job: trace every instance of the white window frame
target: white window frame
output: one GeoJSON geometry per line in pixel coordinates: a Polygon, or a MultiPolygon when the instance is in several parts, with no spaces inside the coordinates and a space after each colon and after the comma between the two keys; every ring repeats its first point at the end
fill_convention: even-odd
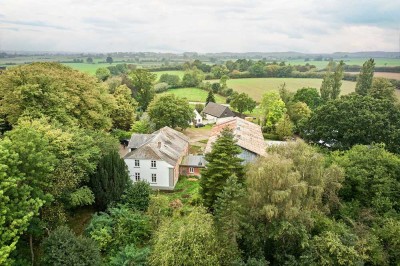
{"type": "Polygon", "coordinates": [[[194,167],[189,167],[189,173],[194,173],[194,167]]]}
{"type": "Polygon", "coordinates": [[[155,160],[151,160],[151,168],[157,168],[157,164],[155,160]]]}
{"type": "Polygon", "coordinates": [[[152,183],[156,183],[157,181],[157,174],[153,173],[151,175],[151,179],[152,183]]]}
{"type": "Polygon", "coordinates": [[[140,160],[134,160],[134,163],[135,167],[140,167],[140,160]]]}
{"type": "Polygon", "coordinates": [[[137,172],[135,174],[135,179],[136,183],[138,181],[140,181],[140,174],[141,173],[137,172]]]}

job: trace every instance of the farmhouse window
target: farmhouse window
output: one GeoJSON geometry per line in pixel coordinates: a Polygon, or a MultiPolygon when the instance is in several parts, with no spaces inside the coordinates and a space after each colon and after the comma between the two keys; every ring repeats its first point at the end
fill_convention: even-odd
{"type": "Polygon", "coordinates": [[[135,181],[140,181],[140,173],[135,173],[135,181]]]}
{"type": "Polygon", "coordinates": [[[193,167],[189,167],[189,173],[194,173],[194,168],[193,167]]]}
{"type": "Polygon", "coordinates": [[[157,179],[156,174],[152,174],[152,183],[156,183],[157,181],[157,179]]]}
{"type": "Polygon", "coordinates": [[[140,161],[139,160],[135,160],[135,167],[140,167],[140,161]]]}
{"type": "Polygon", "coordinates": [[[156,161],[153,161],[152,159],[151,164],[151,168],[156,168],[156,161]]]}

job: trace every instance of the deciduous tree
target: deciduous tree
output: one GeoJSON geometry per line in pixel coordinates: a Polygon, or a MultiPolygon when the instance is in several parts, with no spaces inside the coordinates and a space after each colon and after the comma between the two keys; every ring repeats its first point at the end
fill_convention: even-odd
{"type": "Polygon", "coordinates": [[[117,87],[113,95],[115,99],[116,107],[111,113],[111,117],[113,121],[113,128],[116,129],[129,130],[131,125],[135,120],[135,113],[137,105],[137,102],[132,98],[130,89],[126,85],[122,85],[117,87]]]}
{"type": "Polygon", "coordinates": [[[374,59],[371,58],[364,63],[357,78],[356,89],[355,87],[355,92],[360,95],[367,95],[372,86],[374,72],[375,64],[374,59]]]}
{"type": "Polygon", "coordinates": [[[239,93],[241,94],[236,94],[233,96],[232,97],[230,104],[233,108],[238,110],[239,113],[242,113],[246,111],[252,112],[256,106],[256,103],[248,94],[244,93],[239,93]]]}
{"type": "Polygon", "coordinates": [[[129,73],[129,78],[132,83],[133,89],[133,95],[136,100],[143,111],[147,110],[148,106],[153,99],[155,94],[153,86],[154,82],[156,79],[156,75],[144,69],[136,69],[129,73]]]}

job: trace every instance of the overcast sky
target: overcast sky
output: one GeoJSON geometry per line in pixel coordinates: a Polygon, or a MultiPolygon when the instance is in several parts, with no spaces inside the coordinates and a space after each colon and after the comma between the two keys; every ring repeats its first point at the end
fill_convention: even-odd
{"type": "Polygon", "coordinates": [[[0,50],[27,51],[51,51],[96,52],[129,51],[180,52],[188,51],[205,52],[278,52],[287,51],[312,52],[395,51],[399,51],[400,0],[366,0],[362,1],[348,0],[215,0],[76,0],[0,0],[0,50]]]}

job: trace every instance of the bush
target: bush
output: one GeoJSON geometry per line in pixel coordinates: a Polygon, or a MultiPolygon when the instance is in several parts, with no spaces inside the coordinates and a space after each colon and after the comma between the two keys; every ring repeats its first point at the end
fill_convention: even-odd
{"type": "Polygon", "coordinates": [[[156,93],[160,93],[168,90],[169,89],[169,85],[167,83],[163,82],[159,83],[158,83],[154,86],[154,90],[156,93]]]}
{"type": "Polygon", "coordinates": [[[133,209],[141,211],[147,211],[149,204],[150,200],[150,196],[152,192],[152,190],[149,183],[145,181],[139,181],[134,183],[134,184],[129,186],[122,197],[122,203],[128,206],[133,209]]]}
{"type": "Polygon", "coordinates": [[[120,251],[112,257],[111,257],[108,265],[112,266],[129,265],[142,266],[146,266],[147,264],[147,260],[150,253],[150,249],[148,248],[137,248],[133,245],[131,244],[126,246],[120,251]]]}
{"type": "Polygon", "coordinates": [[[100,249],[92,239],[80,236],[77,237],[67,226],[61,226],[55,230],[44,240],[42,245],[43,249],[43,257],[40,265],[50,265],[54,266],[61,265],[59,266],[68,265],[101,265],[100,249]]]}

